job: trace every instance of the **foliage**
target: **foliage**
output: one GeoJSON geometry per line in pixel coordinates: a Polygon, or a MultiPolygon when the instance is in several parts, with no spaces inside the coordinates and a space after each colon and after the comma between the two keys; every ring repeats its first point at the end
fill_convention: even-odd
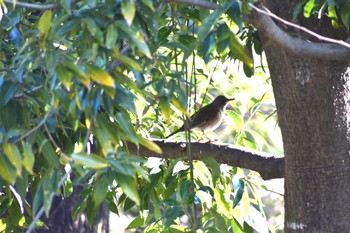
{"type": "MultiPolygon", "coordinates": [[[[1,173],[0,230],[15,231],[25,228],[43,211],[49,216],[54,195],[69,196],[78,183],[85,187],[79,194],[80,199],[72,214],[73,218],[86,211],[89,223],[93,225],[98,207],[105,201],[111,211],[118,213],[120,208],[127,210],[136,206],[141,214],[130,223],[129,228],[142,228],[147,232],[178,232],[201,228],[206,232],[218,231],[251,232],[256,226],[250,217],[265,221],[263,206],[254,186],[247,185],[250,179],[257,180],[254,174],[245,175],[240,168],[225,168],[209,157],[192,164],[178,160],[162,160],[156,165],[150,165],[147,160],[128,151],[127,144],[132,143],[145,146],[154,151],[155,156],[161,152],[160,148],[147,138],[163,136],[169,132],[168,127],[181,124],[181,115],[186,114],[187,108],[198,107],[199,98],[206,104],[220,91],[215,89],[213,75],[218,65],[237,60],[242,62],[243,72],[249,77],[253,76],[255,69],[253,54],[261,55],[262,51],[256,31],[250,26],[245,26],[241,17],[242,3],[237,1],[220,1],[220,7],[213,11],[176,3],[154,2],[150,0],[120,1],[71,1],[67,0],[53,8],[42,10],[26,7],[8,6],[8,13],[2,16],[1,24],[0,81],[0,167],[1,173]],[[184,215],[188,216],[188,222],[181,220],[184,215]]],[[[268,144],[259,133],[246,128],[246,116],[243,110],[229,112],[239,134],[234,143],[259,149],[266,149],[268,144]]],[[[265,95],[247,100],[248,117],[258,113],[265,118],[273,113],[273,105],[264,112],[261,108],[265,95]]],[[[44,223],[37,221],[38,226],[44,223]]]]}
{"type": "Polygon", "coordinates": [[[346,28],[348,31],[350,28],[350,2],[346,0],[302,0],[301,2],[300,0],[294,9],[293,17],[296,18],[303,8],[303,16],[307,18],[312,16],[316,16],[320,19],[323,17],[328,17],[331,19],[333,27],[338,28],[340,21],[346,28]]]}

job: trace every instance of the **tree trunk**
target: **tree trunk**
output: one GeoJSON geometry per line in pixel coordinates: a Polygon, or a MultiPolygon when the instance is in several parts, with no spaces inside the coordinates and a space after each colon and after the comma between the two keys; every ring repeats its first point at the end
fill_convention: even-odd
{"type": "MultiPolygon", "coordinates": [[[[348,62],[325,61],[294,56],[290,55],[261,35],[264,44],[271,76],[281,130],[284,144],[285,160],[285,232],[350,232],[350,194],[350,135],[349,131],[350,97],[350,70],[348,62]]],[[[329,22],[324,21],[320,24],[309,22],[313,20],[298,19],[300,23],[304,26],[323,35],[339,39],[344,39],[343,35],[337,30],[333,29],[329,22]]],[[[268,8],[278,15],[290,21],[294,6],[282,1],[270,1],[268,8]]]]}

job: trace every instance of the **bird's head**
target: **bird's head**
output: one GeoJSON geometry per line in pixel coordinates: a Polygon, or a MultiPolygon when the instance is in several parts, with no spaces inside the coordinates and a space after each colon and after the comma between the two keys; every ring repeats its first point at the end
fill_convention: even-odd
{"type": "Polygon", "coordinates": [[[226,106],[228,103],[229,102],[235,99],[233,98],[226,98],[225,96],[221,95],[220,95],[216,97],[212,103],[212,104],[217,106],[220,107],[226,107],[226,106]]]}

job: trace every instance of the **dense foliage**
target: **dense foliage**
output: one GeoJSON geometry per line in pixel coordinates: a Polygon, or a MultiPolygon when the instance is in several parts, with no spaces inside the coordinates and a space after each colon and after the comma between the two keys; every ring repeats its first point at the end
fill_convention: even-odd
{"type": "MultiPolygon", "coordinates": [[[[176,3],[154,2],[150,0],[96,1],[68,1],[41,6],[46,7],[2,5],[0,68],[0,192],[0,229],[16,230],[28,227],[35,217],[39,217],[43,211],[49,216],[53,198],[56,194],[65,197],[70,196],[76,184],[81,184],[85,187],[80,193],[80,201],[72,212],[73,219],[86,210],[89,223],[94,224],[95,212],[104,201],[112,212],[137,208],[141,214],[130,224],[129,228],[143,227],[144,232],[168,231],[175,232],[201,228],[206,231],[221,231],[248,232],[262,222],[267,226],[262,204],[256,188],[265,188],[254,173],[248,175],[238,168],[225,168],[209,157],[191,164],[181,160],[159,160],[150,162],[140,156],[129,154],[127,143],[142,145],[154,151],[156,157],[161,152],[158,146],[148,138],[165,136],[173,127],[182,123],[182,116],[187,114],[187,109],[194,109],[208,102],[218,94],[230,94],[241,93],[243,89],[236,83],[238,74],[230,68],[235,61],[240,61],[239,75],[251,76],[264,72],[261,46],[256,29],[242,21],[242,12],[248,12],[249,6],[247,2],[231,1],[219,1],[220,8],[212,10],[176,3]],[[216,76],[220,65],[222,80],[216,76]],[[227,83],[233,87],[227,88],[227,83]]],[[[246,125],[255,117],[267,119],[275,113],[270,91],[248,98],[241,106],[229,111],[235,134],[229,139],[236,144],[262,150],[273,150],[273,143],[262,133],[251,129],[246,125]]],[[[349,11],[341,11],[343,23],[348,27],[349,11]]],[[[308,1],[308,9],[319,9],[318,1],[308,1]]],[[[327,1],[329,12],[337,6],[334,1],[327,1]]]]}

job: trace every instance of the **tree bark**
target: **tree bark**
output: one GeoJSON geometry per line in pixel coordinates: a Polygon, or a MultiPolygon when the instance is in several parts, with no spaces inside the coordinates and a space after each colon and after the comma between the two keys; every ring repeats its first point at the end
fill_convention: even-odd
{"type": "MultiPolygon", "coordinates": [[[[261,36],[265,49],[269,66],[283,140],[285,156],[285,232],[350,232],[350,194],[350,134],[349,130],[350,98],[350,70],[348,61],[332,61],[293,56],[272,42],[260,31],[261,36]]],[[[347,35],[335,29],[324,19],[319,25],[302,18],[298,21],[303,25],[323,35],[343,40],[347,35]]],[[[281,17],[291,20],[291,14],[294,6],[284,2],[270,0],[267,5],[270,10],[281,17]]]]}
{"type": "MultiPolygon", "coordinates": [[[[236,167],[246,168],[258,172],[264,180],[284,177],[284,157],[276,156],[266,153],[255,151],[225,143],[207,143],[193,142],[191,144],[191,148],[193,159],[200,160],[206,157],[213,157],[218,163],[225,164],[236,167]]],[[[166,140],[152,139],[162,150],[163,154],[159,155],[152,151],[142,146],[138,147],[132,143],[127,144],[131,153],[138,154],[145,157],[160,157],[168,159],[176,159],[180,157],[187,158],[186,147],[186,142],[175,142],[166,140]]]]}

